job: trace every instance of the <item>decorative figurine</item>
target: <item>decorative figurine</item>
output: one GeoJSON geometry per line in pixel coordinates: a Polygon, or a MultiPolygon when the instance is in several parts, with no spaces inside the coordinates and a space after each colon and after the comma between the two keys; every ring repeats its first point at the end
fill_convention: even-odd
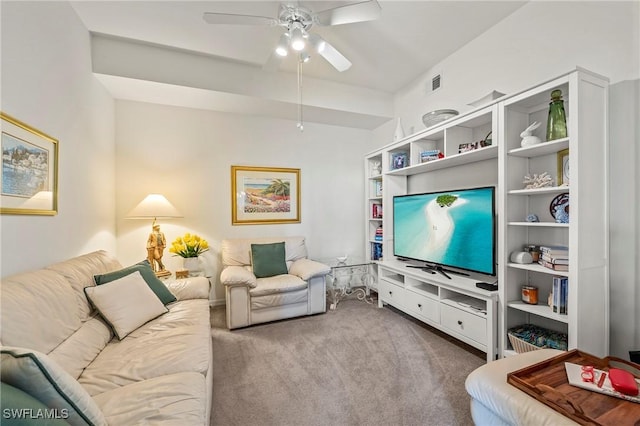
{"type": "Polygon", "coordinates": [[[152,225],[152,231],[149,235],[147,243],[147,253],[148,251],[147,259],[156,275],[157,276],[167,276],[171,274],[165,267],[162,261],[163,253],[166,246],[166,239],[164,234],[160,229],[160,225],[154,222],[152,225]]]}
{"type": "Polygon", "coordinates": [[[381,162],[379,161],[374,161],[371,166],[371,174],[372,176],[376,176],[381,174],[381,162]]]}
{"type": "Polygon", "coordinates": [[[542,124],[536,121],[524,130],[520,135],[523,138],[521,142],[521,146],[524,147],[530,146],[541,143],[540,138],[532,135],[532,132],[538,128],[542,124]]]}
{"type": "Polygon", "coordinates": [[[539,222],[539,217],[535,214],[528,214],[526,218],[526,221],[531,223],[535,222],[539,222]]]}
{"type": "Polygon", "coordinates": [[[552,185],[553,178],[546,172],[544,172],[540,174],[535,174],[531,177],[528,173],[524,178],[523,184],[525,185],[525,189],[533,189],[547,187],[553,186],[552,185]]]}

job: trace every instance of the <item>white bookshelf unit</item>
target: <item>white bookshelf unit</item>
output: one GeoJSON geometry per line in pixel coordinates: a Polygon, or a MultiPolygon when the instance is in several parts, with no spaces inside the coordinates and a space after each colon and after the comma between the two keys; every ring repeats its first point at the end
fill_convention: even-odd
{"type": "Polygon", "coordinates": [[[499,199],[499,227],[501,231],[499,245],[499,269],[500,295],[504,308],[501,314],[501,346],[505,356],[514,353],[506,334],[509,328],[525,323],[531,323],[553,330],[567,333],[569,349],[577,348],[600,357],[609,355],[608,210],[607,178],[608,128],[607,106],[608,80],[584,70],[578,70],[510,97],[498,104],[500,127],[498,137],[501,141],[499,186],[503,194],[499,199]],[[526,244],[539,245],[560,245],[569,247],[569,271],[557,271],[535,264],[514,264],[509,261],[510,252],[521,251],[526,244]],[[547,117],[551,90],[562,90],[567,121],[568,138],[545,142],[547,117]],[[547,303],[554,276],[568,277],[567,314],[557,314],[547,303]],[[556,223],[549,206],[554,197],[565,193],[569,194],[569,223],[556,223]],[[527,174],[538,174],[548,171],[554,178],[554,186],[541,189],[523,189],[523,177],[527,174]],[[519,132],[535,121],[543,123],[535,133],[544,142],[521,148],[519,132]],[[558,153],[568,149],[569,155],[570,185],[558,186],[558,176],[561,172],[558,153]],[[538,288],[539,300],[538,305],[528,305],[521,301],[521,285],[531,285],[538,288]],[[536,214],[541,222],[526,222],[527,214],[536,214]]]}
{"type": "Polygon", "coordinates": [[[380,305],[387,303],[486,352],[489,359],[514,353],[507,336],[508,328],[527,323],[568,334],[568,349],[578,348],[598,356],[607,356],[609,343],[608,318],[608,208],[607,179],[608,119],[607,115],[608,79],[578,68],[559,77],[452,118],[372,152],[365,157],[366,195],[366,256],[373,261],[372,273],[377,283],[380,305]],[[399,195],[477,187],[496,186],[497,233],[496,240],[498,292],[488,292],[475,287],[476,281],[495,281],[497,277],[477,276],[447,280],[409,268],[393,256],[393,197],[399,195]],[[569,247],[569,271],[560,272],[535,264],[510,263],[509,254],[531,245],[564,245],[569,247]],[[551,90],[562,89],[569,137],[552,141],[545,141],[547,119],[551,90]],[[524,190],[524,175],[548,172],[557,183],[559,152],[569,152],[570,184],[524,190]],[[474,325],[483,324],[487,327],[483,334],[466,334],[456,329],[457,319],[451,324],[452,309],[470,310],[467,324],[478,316],[478,312],[459,303],[458,296],[484,306],[489,316],[474,325]],[[569,281],[567,315],[556,313],[546,304],[552,286],[553,276],[567,277],[569,281]],[[570,223],[556,223],[550,211],[550,203],[556,196],[569,193],[570,223]],[[542,122],[534,134],[542,140],[540,144],[522,147],[520,133],[535,121],[542,122]],[[522,285],[536,286],[539,292],[538,305],[524,304],[520,298],[522,285]],[[492,144],[472,151],[459,153],[459,145],[484,140],[491,133],[492,144]],[[445,158],[421,163],[420,152],[439,148],[445,158]],[[406,154],[406,167],[395,168],[392,161],[398,153],[406,154]],[[372,216],[373,204],[384,206],[382,218],[372,216]],[[382,259],[375,258],[375,244],[382,248],[382,259]],[[537,214],[539,222],[527,222],[528,214],[537,214]],[[382,241],[375,240],[376,230],[382,226],[382,241]],[[372,167],[376,162],[382,167],[377,170],[372,167]]]}

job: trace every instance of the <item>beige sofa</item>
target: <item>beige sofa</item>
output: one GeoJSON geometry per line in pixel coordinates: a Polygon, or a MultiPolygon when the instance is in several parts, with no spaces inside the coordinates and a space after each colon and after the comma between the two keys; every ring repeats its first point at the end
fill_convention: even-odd
{"type": "Polygon", "coordinates": [[[576,425],[575,422],[532,397],[507,382],[507,374],[564,353],[555,349],[541,349],[504,358],[490,362],[476,369],[467,377],[465,385],[467,391],[471,398],[470,408],[475,425],[511,426],[545,426],[576,425]]]}
{"type": "Polygon", "coordinates": [[[209,302],[209,281],[202,277],[164,282],[164,295],[177,301],[165,303],[150,290],[139,271],[105,285],[95,286],[94,276],[121,270],[122,265],[105,251],[97,251],[37,270],[4,278],[0,284],[0,325],[2,386],[34,397],[50,409],[48,413],[71,424],[120,425],[146,424],[179,425],[209,425],[212,396],[212,355],[209,302]],[[155,318],[141,325],[134,324],[130,317],[135,316],[137,321],[146,321],[139,316],[149,311],[155,318]],[[121,309],[128,303],[137,305],[134,309],[121,309]],[[132,291],[140,292],[142,299],[129,295],[132,291]],[[93,306],[100,306],[100,314],[93,306]],[[115,302],[115,311],[109,304],[115,302]]]}
{"type": "Polygon", "coordinates": [[[326,312],[326,291],[325,276],[331,271],[328,266],[308,259],[305,238],[296,236],[280,238],[227,239],[222,241],[222,259],[224,268],[221,274],[221,283],[225,285],[227,326],[231,329],[277,320],[326,312]],[[252,244],[264,246],[284,243],[283,268],[277,275],[257,278],[255,273],[252,261],[252,244]]]}

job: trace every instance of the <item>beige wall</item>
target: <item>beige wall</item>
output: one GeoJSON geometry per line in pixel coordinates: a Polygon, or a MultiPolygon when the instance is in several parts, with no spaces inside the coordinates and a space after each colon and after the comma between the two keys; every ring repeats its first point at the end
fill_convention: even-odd
{"type": "MultiPolygon", "coordinates": [[[[364,246],[362,157],[370,140],[370,131],[307,123],[302,133],[295,127],[297,122],[128,101],[118,101],[116,105],[116,130],[117,176],[116,193],[118,256],[123,263],[137,262],[146,255],[145,244],[151,222],[123,218],[147,193],[162,192],[183,214],[185,218],[161,221],[166,238],[171,241],[186,232],[194,232],[208,240],[213,249],[204,256],[208,273],[215,285],[213,298],[219,302],[224,300],[224,290],[218,285],[220,241],[225,238],[262,236],[301,235],[306,236],[310,257],[319,258],[349,254],[353,256],[363,254],[364,246]],[[301,168],[302,223],[298,224],[231,226],[230,165],[240,165],[301,168]]],[[[170,269],[181,267],[181,260],[166,253],[165,258],[170,269]]]]}
{"type": "Polygon", "coordinates": [[[0,217],[1,277],[35,268],[97,249],[115,250],[115,213],[113,202],[115,196],[114,101],[91,73],[89,34],[69,5],[63,2],[2,2],[1,27],[1,107],[2,111],[59,140],[59,179],[58,216],[24,216],[4,215],[0,217]]]}

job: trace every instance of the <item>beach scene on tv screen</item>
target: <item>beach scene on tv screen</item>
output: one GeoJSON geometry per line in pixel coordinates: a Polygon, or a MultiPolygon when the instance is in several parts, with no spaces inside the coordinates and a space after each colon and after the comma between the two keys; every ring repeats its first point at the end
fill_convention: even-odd
{"type": "Polygon", "coordinates": [[[394,198],[394,247],[395,255],[450,266],[488,273],[493,273],[493,203],[492,188],[481,188],[469,190],[432,193],[394,198]]]}

